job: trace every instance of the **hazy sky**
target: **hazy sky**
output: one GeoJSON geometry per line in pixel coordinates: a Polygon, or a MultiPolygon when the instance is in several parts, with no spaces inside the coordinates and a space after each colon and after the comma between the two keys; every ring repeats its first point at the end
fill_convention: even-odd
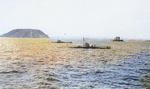
{"type": "Polygon", "coordinates": [[[119,36],[124,38],[137,39],[150,39],[150,0],[0,0],[0,35],[1,35],[12,30],[13,29],[22,28],[26,28],[39,29],[50,36],[51,37],[89,37],[110,38],[114,38],[115,36],[119,36]]]}

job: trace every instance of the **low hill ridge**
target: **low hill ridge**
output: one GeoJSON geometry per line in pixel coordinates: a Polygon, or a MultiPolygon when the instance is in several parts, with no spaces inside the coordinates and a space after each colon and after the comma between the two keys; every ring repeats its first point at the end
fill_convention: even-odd
{"type": "Polygon", "coordinates": [[[7,37],[20,38],[49,38],[48,35],[47,35],[43,32],[41,30],[35,29],[15,29],[11,31],[0,36],[1,37],[7,37]]]}

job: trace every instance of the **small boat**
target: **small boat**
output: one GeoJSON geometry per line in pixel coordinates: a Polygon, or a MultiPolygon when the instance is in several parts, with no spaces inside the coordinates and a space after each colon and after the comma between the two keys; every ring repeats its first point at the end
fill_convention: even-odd
{"type": "Polygon", "coordinates": [[[116,39],[115,37],[113,41],[124,42],[123,40],[120,40],[120,37],[116,37],[116,39]]]}
{"type": "Polygon", "coordinates": [[[56,42],[52,42],[55,43],[73,43],[71,42],[66,42],[59,40],[56,42]]]}

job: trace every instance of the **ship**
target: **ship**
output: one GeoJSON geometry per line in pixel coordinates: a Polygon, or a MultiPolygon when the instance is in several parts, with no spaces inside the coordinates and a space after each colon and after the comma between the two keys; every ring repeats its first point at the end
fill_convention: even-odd
{"type": "Polygon", "coordinates": [[[78,48],[91,49],[111,49],[111,46],[102,46],[90,45],[89,43],[85,42],[85,39],[83,37],[83,46],[82,46],[68,47],[71,48],[78,48]]]}

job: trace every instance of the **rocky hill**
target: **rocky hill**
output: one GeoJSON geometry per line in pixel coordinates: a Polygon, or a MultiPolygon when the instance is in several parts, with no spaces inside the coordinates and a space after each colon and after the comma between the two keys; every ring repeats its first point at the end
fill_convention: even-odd
{"type": "Polygon", "coordinates": [[[40,30],[34,29],[15,29],[11,31],[0,36],[1,37],[7,37],[20,38],[49,38],[48,35],[45,34],[45,33],[40,30]]]}

